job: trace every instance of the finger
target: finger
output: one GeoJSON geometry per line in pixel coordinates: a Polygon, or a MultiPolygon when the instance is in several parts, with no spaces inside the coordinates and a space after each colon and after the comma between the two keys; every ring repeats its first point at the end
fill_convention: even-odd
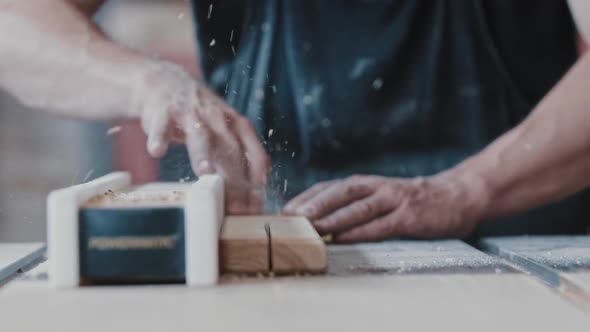
{"type": "Polygon", "coordinates": [[[226,210],[232,213],[247,214],[254,209],[250,207],[250,198],[251,186],[245,158],[244,147],[236,132],[236,113],[218,97],[207,89],[197,89],[196,94],[196,116],[211,130],[210,137],[213,146],[211,148],[213,166],[216,172],[221,174],[225,178],[226,206],[226,210]]]}
{"type": "Polygon", "coordinates": [[[188,117],[184,124],[184,128],[185,142],[193,171],[198,175],[201,175],[214,173],[214,169],[210,159],[210,137],[207,128],[201,122],[197,121],[192,117],[188,117]]]}
{"type": "Polygon", "coordinates": [[[231,122],[226,122],[226,116],[224,113],[217,121],[217,130],[213,130],[217,142],[214,153],[216,173],[222,173],[228,185],[227,191],[233,192],[233,198],[228,201],[232,206],[231,210],[238,214],[252,214],[256,209],[253,207],[257,204],[252,194],[254,189],[250,181],[242,144],[235,133],[233,128],[231,122]]]}
{"type": "Polygon", "coordinates": [[[199,111],[205,115],[198,118],[204,123],[206,127],[210,129],[210,135],[214,145],[211,150],[215,163],[215,167],[229,180],[235,182],[241,182],[246,184],[249,182],[244,156],[243,148],[240,141],[235,133],[234,124],[231,115],[225,113],[214,106],[208,106],[209,111],[199,111]]]}
{"type": "Polygon", "coordinates": [[[169,116],[164,107],[160,109],[146,110],[146,114],[150,117],[145,122],[141,121],[147,136],[147,150],[150,155],[155,158],[162,158],[168,149],[168,144],[167,133],[169,125],[169,116]]]}
{"type": "Polygon", "coordinates": [[[392,202],[391,199],[381,194],[375,194],[343,207],[313,223],[315,228],[321,235],[341,233],[349,230],[353,228],[369,222],[376,218],[388,213],[395,209],[395,202],[392,202]]]}
{"type": "Polygon", "coordinates": [[[235,120],[232,114],[225,113],[215,106],[208,106],[210,111],[202,113],[207,116],[201,119],[210,131],[210,135],[213,142],[210,146],[215,172],[220,174],[224,177],[226,185],[225,191],[228,197],[226,207],[228,212],[238,214],[251,214],[256,212],[260,212],[262,204],[254,200],[251,203],[251,194],[253,190],[249,177],[244,154],[244,149],[240,140],[238,139],[235,128],[235,120]]]}
{"type": "Polygon", "coordinates": [[[250,192],[250,204],[253,213],[261,210],[264,202],[264,196],[271,164],[269,157],[258,138],[254,126],[246,119],[236,117],[235,126],[238,136],[241,141],[244,152],[249,179],[252,185],[250,192]]]}
{"type": "Polygon", "coordinates": [[[338,243],[352,243],[361,242],[380,241],[397,236],[402,235],[404,231],[403,225],[400,221],[402,213],[396,210],[396,211],[384,216],[379,217],[366,224],[354,228],[348,231],[338,234],[333,237],[333,240],[338,243]]]}
{"type": "MultiPolygon", "coordinates": [[[[189,155],[191,161],[191,165],[196,174],[201,175],[205,174],[220,173],[211,160],[211,147],[213,138],[211,133],[205,125],[189,119],[186,124],[185,134],[186,136],[186,144],[189,155]]],[[[248,214],[250,210],[249,205],[249,199],[246,190],[240,185],[239,181],[227,177],[222,171],[222,175],[226,179],[224,188],[225,196],[225,211],[232,214],[248,214]]]]}
{"type": "Polygon", "coordinates": [[[317,183],[307,190],[300,194],[295,197],[288,202],[283,209],[283,212],[287,214],[295,214],[297,209],[304,204],[310,200],[318,194],[327,188],[335,184],[338,180],[332,180],[334,181],[329,181],[317,183]]]}
{"type": "Polygon", "coordinates": [[[312,221],[323,217],[353,202],[364,198],[372,194],[374,191],[372,187],[365,183],[357,181],[341,181],[319,193],[296,209],[296,214],[305,216],[312,221]]]}
{"type": "MultiPolygon", "coordinates": [[[[224,149],[218,151],[224,156],[236,161],[242,161],[244,156],[241,143],[236,134],[234,127],[234,121],[233,117],[225,113],[220,111],[211,113],[207,118],[202,119],[217,137],[219,141],[223,145],[224,149]]],[[[240,163],[241,166],[244,163],[240,163]]]]}

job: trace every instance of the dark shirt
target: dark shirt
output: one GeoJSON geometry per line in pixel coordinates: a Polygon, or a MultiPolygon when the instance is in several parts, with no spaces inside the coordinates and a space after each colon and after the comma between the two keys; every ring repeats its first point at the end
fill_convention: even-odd
{"type": "MultiPolygon", "coordinates": [[[[201,63],[209,85],[238,110],[254,122],[273,159],[273,179],[280,192],[287,186],[285,197],[289,198],[319,181],[356,174],[379,174],[387,176],[404,177],[435,174],[452,166],[480,150],[500,135],[520,122],[576,60],[575,28],[565,0],[534,1],[470,0],[397,0],[299,1],[261,0],[257,1],[198,1],[194,6],[201,63]]],[[[588,196],[583,193],[563,202],[500,222],[480,227],[479,234],[554,233],[581,233],[589,211],[584,206],[588,196]]]]}

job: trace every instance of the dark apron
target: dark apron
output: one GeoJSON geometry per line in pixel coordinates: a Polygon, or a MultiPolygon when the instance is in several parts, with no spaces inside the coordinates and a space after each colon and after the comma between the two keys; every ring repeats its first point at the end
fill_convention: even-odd
{"type": "MultiPolygon", "coordinates": [[[[408,177],[434,174],[451,167],[480,150],[503,133],[518,124],[575,60],[574,28],[565,1],[525,1],[415,0],[287,1],[226,1],[200,2],[194,5],[202,65],[209,85],[237,109],[254,122],[273,160],[273,196],[287,199],[317,182],[357,174],[377,174],[395,177],[408,177]],[[208,46],[214,37],[216,45],[208,46]]],[[[586,193],[582,193],[563,202],[512,218],[484,225],[478,229],[478,234],[505,234],[580,233],[587,224],[586,193]]],[[[164,163],[183,161],[183,172],[190,172],[184,151],[180,156],[169,156],[164,163]]],[[[176,180],[184,175],[167,172],[165,178],[176,180]]]]}

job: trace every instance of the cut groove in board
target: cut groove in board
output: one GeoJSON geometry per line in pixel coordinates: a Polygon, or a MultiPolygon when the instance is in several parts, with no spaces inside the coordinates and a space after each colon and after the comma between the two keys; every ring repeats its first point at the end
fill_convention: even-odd
{"type": "Polygon", "coordinates": [[[324,242],[308,220],[302,217],[285,217],[275,216],[273,220],[269,223],[271,236],[270,241],[272,256],[272,271],[279,274],[288,273],[304,272],[317,273],[325,271],[327,263],[326,247],[324,242]]]}
{"type": "Polygon", "coordinates": [[[220,259],[221,271],[227,273],[265,273],[270,272],[269,237],[265,227],[267,220],[258,216],[230,216],[225,218],[221,231],[220,238],[220,259]]]}

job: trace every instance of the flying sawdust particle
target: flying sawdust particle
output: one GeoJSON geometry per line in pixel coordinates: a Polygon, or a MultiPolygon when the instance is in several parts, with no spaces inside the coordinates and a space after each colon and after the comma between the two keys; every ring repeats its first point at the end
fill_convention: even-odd
{"type": "Polygon", "coordinates": [[[106,133],[107,136],[110,136],[115,134],[121,131],[121,126],[116,126],[109,128],[106,133]]]}

